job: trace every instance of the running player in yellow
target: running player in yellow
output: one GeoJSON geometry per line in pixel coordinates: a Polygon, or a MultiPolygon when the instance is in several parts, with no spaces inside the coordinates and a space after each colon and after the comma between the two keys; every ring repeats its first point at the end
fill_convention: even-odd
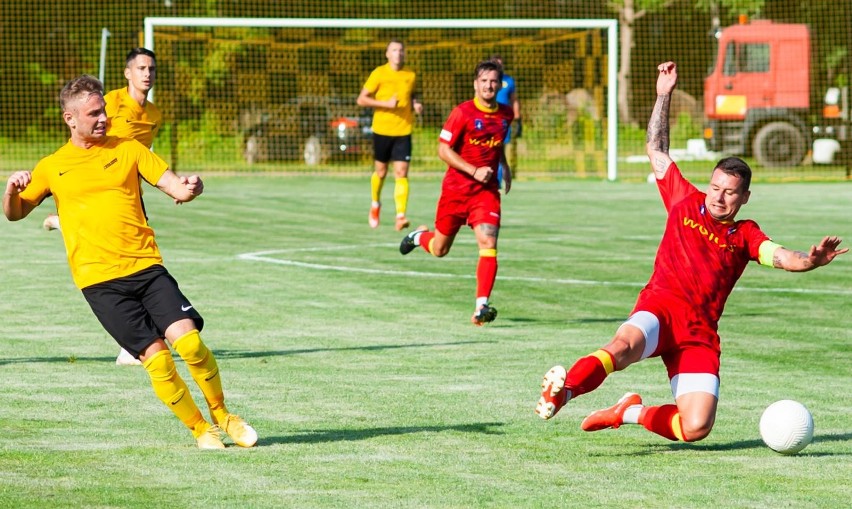
{"type": "Polygon", "coordinates": [[[389,161],[393,161],[395,182],[394,197],[396,209],[396,218],[395,227],[398,231],[408,227],[410,223],[406,216],[409,193],[408,172],[412,149],[411,135],[415,113],[422,114],[422,104],[414,95],[416,80],[415,73],[405,66],[405,46],[399,39],[392,39],[387,46],[386,55],[388,63],[378,67],[370,74],[357,100],[357,105],[374,109],[372,128],[374,148],[374,172],[371,177],[371,195],[372,201],[368,221],[371,228],[377,228],[379,224],[382,188],[387,174],[389,161]]]}
{"type": "MultiPolygon", "coordinates": [[[[124,74],[129,86],[114,90],[105,95],[108,124],[107,135],[122,138],[133,138],[150,149],[162,123],[162,114],[155,104],[146,99],[156,79],[156,57],[153,51],[143,48],[134,48],[127,54],[124,74]]],[[[138,365],[142,363],[122,347],[116,359],[116,365],[138,365]]],[[[55,214],[49,214],[42,224],[46,230],[60,229],[59,217],[55,214]]]]}
{"type": "Polygon", "coordinates": [[[140,179],[156,187],[179,203],[192,201],[203,192],[203,183],[198,176],[177,176],[164,161],[136,140],[107,136],[107,119],[102,85],[95,77],[84,75],[69,81],[60,93],[60,109],[72,136],[68,143],[39,162],[33,171],[18,171],[8,178],[3,198],[4,215],[12,222],[24,218],[52,194],[64,228],[63,238],[73,279],[102,325],[122,347],[140,359],[149,375],[156,395],[191,431],[200,449],[223,449],[221,431],[226,432],[237,445],[250,448],[256,444],[258,433],[244,420],[226,409],[217,360],[198,335],[204,326],[203,318],[180,290],[177,283],[165,268],[153,232],[146,219],[141,200],[140,179]],[[209,409],[212,423],[205,420],[176,368],[167,340],[183,360],[191,376],[203,394],[209,409]]]}

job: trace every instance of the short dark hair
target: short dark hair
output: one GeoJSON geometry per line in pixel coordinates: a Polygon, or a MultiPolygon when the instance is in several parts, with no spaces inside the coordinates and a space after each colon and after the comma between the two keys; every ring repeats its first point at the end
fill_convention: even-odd
{"type": "Polygon", "coordinates": [[[62,89],[59,95],[60,110],[63,112],[67,111],[67,104],[71,101],[85,94],[88,96],[94,94],[104,95],[104,89],[102,83],[94,76],[84,74],[73,79],[67,82],[62,89]]]}
{"type": "Polygon", "coordinates": [[[497,53],[490,55],[489,60],[491,60],[496,61],[501,63],[501,66],[504,60],[502,56],[499,54],[495,54],[497,53]]]}
{"type": "Polygon", "coordinates": [[[391,38],[386,47],[387,48],[389,48],[390,45],[394,43],[397,43],[405,47],[405,45],[403,41],[399,38],[394,37],[396,38],[391,38]]]}
{"type": "Polygon", "coordinates": [[[478,79],[483,72],[498,71],[498,80],[502,82],[503,76],[503,70],[502,66],[498,63],[490,59],[479,62],[475,69],[474,76],[474,80],[478,79]]]}
{"type": "Polygon", "coordinates": [[[126,67],[129,67],[136,57],[142,55],[150,57],[156,63],[156,56],[154,52],[146,48],[138,47],[130,50],[126,57],[126,67]]]}
{"type": "Polygon", "coordinates": [[[749,190],[752,173],[751,168],[742,159],[735,157],[728,157],[720,160],[714,168],[714,172],[717,169],[729,175],[738,176],[742,181],[742,191],[747,191],[749,190]]]}

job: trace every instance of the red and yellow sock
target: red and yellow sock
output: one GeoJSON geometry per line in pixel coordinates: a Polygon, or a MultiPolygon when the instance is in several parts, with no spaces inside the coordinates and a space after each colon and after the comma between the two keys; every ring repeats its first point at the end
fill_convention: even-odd
{"type": "Polygon", "coordinates": [[[497,258],[497,249],[479,249],[479,258],[476,273],[477,288],[476,293],[477,298],[489,298],[493,289],[496,277],[498,267],[497,258]]]}
{"type": "Polygon", "coordinates": [[[431,243],[435,236],[434,232],[429,231],[425,231],[419,235],[419,245],[428,253],[432,254],[432,247],[431,243]]]}
{"type": "Polygon", "coordinates": [[[172,346],[186,363],[188,371],[201,390],[205,398],[214,422],[223,422],[228,413],[224,400],[224,396],[218,367],[215,357],[202,341],[197,330],[192,330],[174,341],[172,346]]]}
{"type": "Polygon", "coordinates": [[[613,357],[610,353],[602,349],[600,349],[587,356],[577,360],[568,371],[566,377],[565,386],[569,388],[573,397],[590,392],[600,386],[609,374],[615,371],[615,365],[613,357]]]}
{"type": "Polygon", "coordinates": [[[186,384],[177,372],[171,352],[167,350],[163,350],[156,353],[146,360],[143,365],[149,375],[155,394],[195,435],[197,430],[201,430],[205,422],[200,411],[193,400],[186,384]]]}
{"type": "Polygon", "coordinates": [[[687,441],[683,434],[680,415],[677,406],[669,404],[655,407],[644,407],[640,413],[638,422],[648,430],[663,437],[673,441],[687,441]]]}

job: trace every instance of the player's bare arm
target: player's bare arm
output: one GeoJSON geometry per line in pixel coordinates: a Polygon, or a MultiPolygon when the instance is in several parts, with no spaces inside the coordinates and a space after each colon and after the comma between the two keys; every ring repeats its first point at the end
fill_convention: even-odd
{"type": "Polygon", "coordinates": [[[483,183],[487,182],[493,175],[495,171],[491,168],[486,166],[478,167],[468,163],[454,150],[448,145],[444,143],[439,143],[438,154],[440,159],[453,168],[471,175],[477,181],[483,183]]]}
{"type": "Polygon", "coordinates": [[[672,161],[669,155],[670,138],[669,115],[671,100],[671,94],[677,83],[677,72],[676,65],[672,62],[667,62],[658,66],[659,74],[656,87],[657,97],[649,122],[646,134],[646,151],[657,179],[662,179],[672,161]]]}
{"type": "Polygon", "coordinates": [[[203,192],[203,183],[200,177],[196,175],[186,176],[178,176],[171,170],[167,170],[157,183],[156,187],[174,199],[176,204],[188,202],[194,199],[203,192]]]}
{"type": "Polygon", "coordinates": [[[358,105],[363,107],[382,108],[392,109],[396,107],[398,100],[396,94],[386,101],[381,101],[374,98],[373,94],[366,89],[362,89],[356,101],[358,105]]]}
{"type": "Polygon", "coordinates": [[[22,219],[28,215],[35,207],[21,199],[19,195],[22,191],[28,187],[32,177],[30,171],[19,171],[14,173],[8,178],[6,188],[3,197],[3,207],[4,213],[8,220],[15,221],[22,219]]]}
{"type": "Polygon", "coordinates": [[[836,257],[849,251],[849,248],[837,249],[843,240],[835,236],[825,236],[819,244],[811,247],[808,253],[800,251],[792,250],[782,247],[776,248],[773,258],[773,266],[782,269],[793,272],[800,272],[809,271],[828,264],[836,257]]]}

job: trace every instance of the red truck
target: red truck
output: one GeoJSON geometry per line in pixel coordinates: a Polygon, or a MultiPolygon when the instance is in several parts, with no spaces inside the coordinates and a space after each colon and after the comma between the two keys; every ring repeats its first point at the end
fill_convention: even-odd
{"type": "Polygon", "coordinates": [[[718,34],[718,50],[715,63],[704,84],[705,141],[709,150],[734,155],[754,157],[759,165],[776,167],[797,166],[805,160],[815,140],[838,147],[847,135],[843,122],[846,117],[845,94],[836,88],[828,90],[823,101],[815,95],[810,33],[806,24],[780,24],[762,20],[727,27],[718,34]]]}

